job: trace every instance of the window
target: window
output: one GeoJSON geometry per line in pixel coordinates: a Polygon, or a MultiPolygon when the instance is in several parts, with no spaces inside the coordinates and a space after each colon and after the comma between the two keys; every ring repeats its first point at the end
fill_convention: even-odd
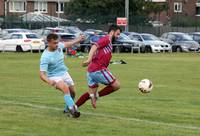
{"type": "Polygon", "coordinates": [[[139,41],[142,41],[141,37],[138,35],[130,35],[131,39],[139,41]]]}
{"type": "Polygon", "coordinates": [[[26,37],[29,39],[38,39],[37,35],[33,34],[26,34],[26,37]]]}
{"type": "Polygon", "coordinates": [[[200,41],[200,35],[196,34],[194,36],[193,34],[193,39],[196,41],[200,41]]]}
{"type": "Polygon", "coordinates": [[[168,37],[168,39],[172,40],[174,43],[176,40],[176,36],[171,34],[169,34],[168,37]]]}
{"type": "Polygon", "coordinates": [[[63,13],[64,13],[64,3],[62,2],[58,2],[60,3],[56,3],[56,12],[63,13]]]}
{"type": "Polygon", "coordinates": [[[9,11],[12,12],[26,12],[26,2],[24,1],[10,1],[9,4],[9,11]]]}
{"type": "Polygon", "coordinates": [[[196,15],[199,16],[200,16],[200,3],[196,3],[196,15]]]}
{"type": "Polygon", "coordinates": [[[34,3],[34,11],[42,12],[47,13],[47,2],[37,1],[34,3]]]}
{"type": "Polygon", "coordinates": [[[23,36],[20,34],[13,34],[11,37],[11,39],[23,39],[23,36]]]}
{"type": "Polygon", "coordinates": [[[164,33],[161,37],[161,38],[166,39],[167,37],[167,33],[164,33]]]}
{"type": "Polygon", "coordinates": [[[174,3],[174,11],[175,13],[180,12],[182,12],[182,3],[181,2],[178,2],[174,3]]]}

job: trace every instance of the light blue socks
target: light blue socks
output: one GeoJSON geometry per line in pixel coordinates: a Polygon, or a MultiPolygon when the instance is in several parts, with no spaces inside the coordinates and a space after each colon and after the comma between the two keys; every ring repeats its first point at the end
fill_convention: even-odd
{"type": "Polygon", "coordinates": [[[67,109],[67,107],[71,109],[75,104],[70,94],[66,94],[65,93],[64,98],[66,104],[66,108],[64,109],[67,109]]]}

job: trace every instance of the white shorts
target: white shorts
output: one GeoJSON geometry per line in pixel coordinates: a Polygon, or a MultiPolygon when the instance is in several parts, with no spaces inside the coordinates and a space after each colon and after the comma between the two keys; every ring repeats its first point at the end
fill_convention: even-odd
{"type": "Polygon", "coordinates": [[[61,81],[64,81],[65,84],[69,86],[73,86],[74,84],[74,83],[71,77],[68,72],[64,74],[65,75],[59,76],[49,77],[49,79],[55,81],[57,83],[61,81]]]}

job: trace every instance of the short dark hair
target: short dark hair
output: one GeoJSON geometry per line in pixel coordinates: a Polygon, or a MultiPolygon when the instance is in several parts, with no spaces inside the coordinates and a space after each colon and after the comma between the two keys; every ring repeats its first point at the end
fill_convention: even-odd
{"type": "Polygon", "coordinates": [[[56,34],[52,34],[52,33],[48,35],[47,38],[48,43],[49,42],[53,39],[53,40],[57,40],[58,39],[58,35],[56,34]]]}
{"type": "Polygon", "coordinates": [[[122,31],[122,29],[117,25],[114,24],[110,25],[110,26],[108,30],[108,34],[109,33],[113,30],[114,31],[120,30],[121,33],[122,31]]]}

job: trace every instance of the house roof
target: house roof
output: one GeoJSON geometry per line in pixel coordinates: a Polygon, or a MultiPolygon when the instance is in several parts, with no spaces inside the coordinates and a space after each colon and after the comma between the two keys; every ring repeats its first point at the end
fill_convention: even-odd
{"type": "Polygon", "coordinates": [[[30,12],[28,13],[21,16],[21,17],[24,22],[28,21],[26,22],[59,22],[57,21],[62,22],[70,22],[69,20],[65,19],[52,16],[40,13],[41,12],[30,12]]]}

